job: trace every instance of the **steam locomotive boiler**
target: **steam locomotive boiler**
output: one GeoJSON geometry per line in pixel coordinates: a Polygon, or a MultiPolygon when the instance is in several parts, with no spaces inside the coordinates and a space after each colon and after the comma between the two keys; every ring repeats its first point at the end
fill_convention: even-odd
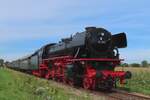
{"type": "Polygon", "coordinates": [[[122,59],[119,58],[119,53],[118,49],[121,48],[125,48],[127,45],[126,33],[121,33],[113,35],[110,32],[103,28],[89,27],[87,27],[85,32],[77,33],[76,34],[68,38],[63,39],[58,43],[54,43],[48,44],[44,46],[31,55],[12,62],[10,65],[11,68],[23,71],[27,71],[34,75],[45,78],[55,80],[59,82],[63,82],[67,83],[71,85],[75,85],[82,86],[87,89],[94,89],[99,88],[110,89],[116,86],[116,81],[120,79],[120,84],[124,84],[125,79],[127,79],[131,78],[131,73],[127,71],[128,72],[120,71],[116,71],[114,70],[116,66],[117,66],[121,63],[122,59]]]}

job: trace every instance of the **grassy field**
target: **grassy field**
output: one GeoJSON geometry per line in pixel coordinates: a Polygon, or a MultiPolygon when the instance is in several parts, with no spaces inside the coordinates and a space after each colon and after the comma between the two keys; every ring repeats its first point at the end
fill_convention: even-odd
{"type": "Polygon", "coordinates": [[[139,68],[127,67],[125,68],[118,68],[115,70],[122,70],[122,69],[126,71],[128,71],[128,70],[132,72],[132,75],[133,73],[132,79],[128,80],[126,85],[123,87],[125,88],[121,87],[119,88],[124,89],[131,92],[135,92],[142,93],[148,95],[150,95],[150,68],[139,68]]]}
{"type": "MultiPolygon", "coordinates": [[[[74,90],[70,87],[65,88],[60,86],[61,85],[56,84],[56,82],[46,81],[48,80],[41,79],[31,76],[27,75],[14,71],[7,69],[0,69],[0,100],[93,100],[90,94],[74,90]]],[[[102,100],[104,99],[99,99],[102,100]]]]}
{"type": "MultiPolygon", "coordinates": [[[[7,69],[0,69],[0,100],[99,100],[105,100],[105,97],[100,97],[94,96],[89,93],[80,91],[78,89],[74,89],[70,87],[65,87],[58,83],[42,79],[37,78],[33,76],[28,75],[18,72],[7,69]]],[[[132,79],[128,80],[126,85],[124,87],[120,87],[120,88],[131,92],[135,92],[142,93],[148,95],[150,95],[150,68],[124,68],[124,70],[128,70],[132,72],[133,74],[133,75],[132,79]]],[[[115,70],[122,70],[122,68],[118,68],[115,70]]]]}

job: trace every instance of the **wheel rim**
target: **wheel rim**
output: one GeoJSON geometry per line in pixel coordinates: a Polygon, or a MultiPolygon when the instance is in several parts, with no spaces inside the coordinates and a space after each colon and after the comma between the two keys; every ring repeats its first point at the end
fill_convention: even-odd
{"type": "Polygon", "coordinates": [[[67,79],[65,78],[63,78],[63,83],[67,83],[67,79]]]}
{"type": "Polygon", "coordinates": [[[69,80],[69,85],[74,86],[74,82],[71,80],[69,80]]]}
{"type": "Polygon", "coordinates": [[[83,83],[83,87],[86,89],[90,89],[91,87],[90,80],[87,78],[85,78],[83,83]]]}

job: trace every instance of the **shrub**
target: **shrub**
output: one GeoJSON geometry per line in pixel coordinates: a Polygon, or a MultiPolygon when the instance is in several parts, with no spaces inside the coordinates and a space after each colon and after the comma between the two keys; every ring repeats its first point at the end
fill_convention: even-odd
{"type": "Polygon", "coordinates": [[[141,63],[141,66],[144,67],[148,67],[149,65],[147,61],[145,60],[144,59],[141,63]]]}

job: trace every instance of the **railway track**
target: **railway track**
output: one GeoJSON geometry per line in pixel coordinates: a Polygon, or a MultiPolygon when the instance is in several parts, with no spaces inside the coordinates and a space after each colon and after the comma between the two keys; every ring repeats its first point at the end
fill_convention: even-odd
{"type": "MultiPolygon", "coordinates": [[[[150,100],[150,96],[148,96],[136,93],[130,93],[122,90],[114,89],[110,92],[104,91],[101,90],[101,91],[85,90],[87,89],[76,87],[71,87],[74,88],[76,92],[82,91],[83,92],[87,92],[91,94],[92,95],[98,96],[97,97],[96,99],[91,99],[94,100],[102,100],[98,98],[99,97],[103,97],[104,99],[105,100],[150,100]]],[[[62,85],[69,86],[68,84],[61,83],[62,85]]]]}
{"type": "Polygon", "coordinates": [[[129,93],[125,91],[116,89],[114,89],[112,93],[108,94],[107,93],[108,97],[114,98],[112,99],[123,100],[150,100],[150,96],[146,96],[141,94],[133,93],[129,93]]]}
{"type": "MultiPolygon", "coordinates": [[[[150,96],[146,96],[141,94],[133,93],[129,93],[125,91],[114,89],[110,92],[96,91],[86,90],[82,88],[81,90],[86,91],[87,91],[93,94],[101,97],[102,96],[106,98],[103,100],[150,100],[150,96]]],[[[95,100],[97,100],[96,98],[95,100]]]]}

